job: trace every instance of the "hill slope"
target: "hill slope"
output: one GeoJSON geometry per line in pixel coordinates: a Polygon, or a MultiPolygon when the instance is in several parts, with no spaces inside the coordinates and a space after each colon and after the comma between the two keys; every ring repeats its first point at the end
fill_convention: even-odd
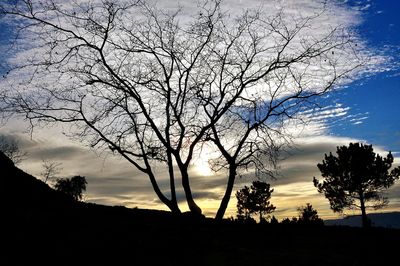
{"type": "Polygon", "coordinates": [[[51,188],[46,184],[16,167],[10,159],[1,152],[0,153],[0,201],[7,204],[3,205],[10,210],[17,211],[39,209],[54,209],[67,208],[76,204],[70,197],[51,188]]]}
{"type": "MultiPolygon", "coordinates": [[[[400,212],[391,212],[389,213],[374,213],[368,214],[368,218],[372,221],[372,226],[377,227],[393,228],[400,229],[400,212]]],[[[361,225],[361,215],[357,215],[353,216],[349,216],[342,219],[338,219],[326,220],[324,221],[325,225],[336,225],[347,226],[360,227],[361,225]]]]}
{"type": "Polygon", "coordinates": [[[152,220],[158,220],[154,217],[161,217],[167,221],[171,216],[171,212],[152,210],[148,210],[130,209],[119,206],[107,206],[91,203],[77,202],[67,195],[55,190],[40,180],[16,167],[11,160],[0,151],[0,202],[3,202],[3,208],[2,212],[8,216],[12,215],[20,218],[22,217],[32,219],[44,219],[50,215],[52,218],[75,219],[79,216],[82,219],[92,219],[95,217],[104,216],[103,219],[108,219],[108,217],[121,218],[120,216],[125,216],[129,217],[133,215],[140,217],[148,222],[152,220]]]}
{"type": "Polygon", "coordinates": [[[76,202],[53,190],[45,184],[20,170],[0,155],[1,183],[0,190],[2,203],[2,211],[0,233],[2,244],[0,251],[0,264],[9,266],[16,265],[161,265],[169,266],[184,265],[299,265],[396,265],[397,253],[400,230],[376,228],[365,230],[360,228],[340,227],[309,227],[277,225],[276,226],[239,224],[226,221],[218,223],[210,219],[194,219],[188,215],[174,216],[170,212],[131,209],[76,202]]]}

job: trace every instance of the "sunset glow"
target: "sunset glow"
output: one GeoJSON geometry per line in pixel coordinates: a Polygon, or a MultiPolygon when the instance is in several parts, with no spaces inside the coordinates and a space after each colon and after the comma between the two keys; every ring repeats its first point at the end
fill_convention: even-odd
{"type": "MultiPolygon", "coordinates": [[[[330,208],[328,200],[318,193],[312,182],[312,177],[321,178],[317,166],[324,158],[324,153],[335,152],[337,146],[356,142],[372,144],[377,153],[384,155],[391,151],[395,158],[393,166],[400,165],[400,109],[398,103],[400,96],[400,24],[398,20],[399,1],[372,1],[327,1],[326,8],[306,33],[307,38],[294,44],[285,57],[332,28],[342,27],[354,34],[355,49],[360,49],[361,56],[368,58],[365,69],[348,72],[331,94],[327,94],[315,101],[315,105],[322,109],[299,109],[294,124],[285,128],[285,133],[295,136],[283,159],[279,164],[279,176],[275,179],[265,179],[274,190],[270,201],[277,207],[275,215],[280,218],[296,216],[297,207],[309,203],[316,207],[323,218],[339,217],[330,208]]],[[[118,153],[116,148],[105,142],[96,143],[96,134],[92,132],[83,137],[74,131],[82,129],[68,124],[51,126],[45,122],[31,132],[29,123],[24,115],[12,117],[0,125],[0,135],[17,140],[21,149],[28,154],[18,167],[41,180],[43,159],[63,163],[59,177],[86,176],[88,181],[86,197],[91,203],[168,210],[157,197],[147,174],[118,153]]],[[[52,88],[59,91],[58,99],[71,96],[60,115],[65,115],[72,108],[78,108],[74,98],[85,94],[69,95],[70,85],[81,89],[78,77],[71,78],[61,70],[59,79],[49,74],[57,73],[52,68],[47,69],[34,79],[28,75],[29,69],[21,66],[28,62],[42,59],[43,54],[50,56],[38,41],[48,42],[39,38],[29,39],[34,32],[19,35],[21,43],[15,46],[13,39],[17,34],[16,26],[25,24],[10,20],[0,20],[0,75],[7,77],[0,80],[0,97],[8,93],[37,95],[36,90],[43,89],[50,96],[52,88]],[[19,72],[8,72],[15,65],[19,72]],[[10,47],[19,47],[12,54],[10,47]]],[[[296,82],[305,81],[301,89],[318,87],[324,79],[319,79],[317,73],[328,79],[332,74],[328,68],[332,62],[338,63],[336,70],[341,71],[358,58],[346,55],[344,50],[340,51],[333,50],[327,54],[335,59],[330,62],[322,60],[318,66],[299,66],[290,69],[286,76],[276,74],[264,77],[268,82],[252,86],[242,95],[251,98],[242,104],[247,107],[236,111],[236,106],[223,122],[218,121],[222,133],[235,118],[245,121],[240,128],[224,135],[222,142],[231,151],[248,126],[252,125],[251,120],[263,111],[251,113],[253,105],[259,107],[276,95],[273,89],[263,91],[267,86],[276,87],[281,82],[280,78],[293,75],[277,99],[298,90],[296,82]],[[296,74],[307,72],[303,77],[296,79],[296,74]]],[[[207,216],[214,217],[226,189],[227,177],[225,172],[215,172],[209,164],[220,154],[205,144],[200,140],[195,149],[193,160],[189,163],[190,177],[189,181],[194,197],[207,216]]],[[[160,136],[168,135],[164,127],[167,120],[156,112],[165,112],[165,99],[156,99],[160,93],[153,92],[151,86],[148,94],[143,93],[147,88],[138,89],[149,106],[149,114],[160,128],[157,136],[143,115],[134,121],[140,125],[139,138],[148,140],[145,153],[159,155],[153,171],[161,191],[169,198],[170,181],[168,167],[164,164],[166,151],[160,136]]],[[[283,21],[294,24],[294,17],[315,16],[315,11],[321,8],[321,1],[304,0],[272,1],[250,1],[228,0],[222,2],[222,9],[233,17],[247,8],[264,8],[266,16],[280,9],[289,14],[283,21]]],[[[129,74],[136,83],[145,84],[136,75],[143,74],[143,78],[156,76],[163,71],[146,69],[154,66],[153,62],[137,66],[136,62],[147,60],[152,56],[126,57],[108,49],[105,56],[112,63],[119,62],[118,69],[129,83],[129,74]]],[[[131,132],[129,117],[115,112],[117,118],[109,117],[100,123],[115,142],[120,143],[144,166],[135,137],[118,138],[120,132],[131,132]]],[[[83,96],[83,109],[93,108],[88,114],[89,119],[96,119],[94,112],[104,110],[107,106],[95,97],[106,95],[119,95],[93,86],[85,91],[93,97],[83,96]]],[[[236,216],[236,191],[256,179],[253,168],[237,177],[225,216],[236,216]]],[[[181,120],[194,130],[185,132],[188,142],[198,135],[198,127],[207,123],[207,116],[192,116],[183,112],[187,117],[181,120]]],[[[172,157],[176,189],[179,207],[184,211],[188,208],[177,161],[172,157]]],[[[400,210],[400,181],[388,190],[389,206],[381,211],[400,210]]],[[[177,20],[185,22],[192,18],[198,1],[191,0],[180,3],[183,17],[177,20]]],[[[176,1],[160,0],[157,5],[160,9],[169,11],[179,9],[176,1]]],[[[128,40],[120,33],[108,36],[117,46],[128,40]]],[[[170,130],[172,136],[180,136],[177,120],[172,119],[170,130]]],[[[197,102],[186,110],[204,112],[197,102]]],[[[273,58],[276,46],[264,49],[272,54],[266,54],[267,59],[273,58]]],[[[57,0],[64,7],[81,2],[57,0]]],[[[36,104],[41,107],[51,103],[38,97],[36,104]]],[[[286,124],[271,117],[273,126],[286,124]]],[[[202,72],[206,64],[199,65],[199,75],[210,75],[202,72]]],[[[85,71],[97,69],[86,67],[79,78],[86,78],[85,71]]],[[[107,72],[107,68],[98,67],[99,73],[107,72]]],[[[116,80],[105,74],[108,83],[116,80]]],[[[53,50],[55,58],[64,54],[53,50]]],[[[237,75],[236,70],[228,73],[228,77],[237,75]]],[[[95,56],[92,63],[97,66],[98,60],[95,56]]],[[[72,66],[65,67],[68,71],[76,69],[72,66]]],[[[263,60],[257,57],[257,64],[262,64],[263,60]]],[[[265,133],[259,130],[253,136],[265,133]]],[[[99,35],[91,39],[98,42],[99,35]]],[[[174,70],[172,74],[177,75],[180,71],[174,70]]],[[[172,81],[180,79],[173,75],[172,81]]],[[[182,150],[176,154],[186,154],[182,150]]],[[[92,56],[90,52],[83,57],[92,56]]],[[[68,64],[76,62],[71,59],[68,64]]],[[[225,104],[226,99],[219,104],[225,104]]]]}

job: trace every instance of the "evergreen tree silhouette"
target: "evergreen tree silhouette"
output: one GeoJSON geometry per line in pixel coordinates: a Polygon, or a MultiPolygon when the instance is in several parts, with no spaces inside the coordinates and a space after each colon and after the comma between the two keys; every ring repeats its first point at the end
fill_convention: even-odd
{"type": "Polygon", "coordinates": [[[314,185],[320,193],[324,193],[325,197],[329,200],[331,209],[335,212],[342,212],[346,208],[357,208],[361,210],[363,227],[369,227],[369,222],[367,216],[366,209],[371,207],[375,209],[382,208],[388,204],[388,199],[384,197],[383,192],[392,185],[400,176],[400,166],[390,171],[393,161],[393,157],[390,151],[385,159],[379,155],[374,153],[372,145],[366,145],[358,143],[350,143],[349,146],[343,146],[337,147],[336,156],[331,153],[329,155],[325,154],[325,158],[322,163],[317,165],[324,179],[320,183],[314,176],[313,181],[314,185]],[[367,205],[370,201],[373,205],[367,205]]]}

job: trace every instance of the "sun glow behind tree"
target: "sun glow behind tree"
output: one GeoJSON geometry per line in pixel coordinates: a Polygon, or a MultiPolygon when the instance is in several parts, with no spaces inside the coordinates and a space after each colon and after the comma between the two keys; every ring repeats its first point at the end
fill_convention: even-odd
{"type": "MultiPolygon", "coordinates": [[[[301,98],[331,90],[334,81],[337,86],[344,83],[366,70],[357,68],[365,63],[372,65],[379,63],[379,57],[371,57],[361,41],[352,35],[349,28],[340,28],[340,20],[327,19],[334,14],[330,6],[307,9],[305,13],[287,12],[286,6],[277,7],[270,4],[238,16],[225,14],[226,4],[220,13],[214,12],[212,0],[194,12],[186,9],[179,13],[168,13],[148,5],[137,6],[135,1],[121,1],[122,6],[106,3],[102,5],[94,1],[92,6],[85,2],[73,5],[58,1],[60,6],[50,6],[42,13],[35,13],[39,18],[55,24],[29,28],[21,42],[30,41],[31,46],[10,60],[17,67],[28,62],[27,66],[10,73],[6,81],[11,89],[5,91],[11,105],[23,107],[17,110],[22,113],[28,111],[31,121],[42,123],[54,122],[74,122],[75,136],[82,137],[92,146],[107,148],[120,154],[145,173],[149,173],[153,186],[157,193],[157,185],[151,171],[151,163],[165,161],[169,171],[172,195],[175,189],[173,169],[179,166],[188,201],[191,201],[185,160],[190,163],[189,152],[194,151],[193,140],[198,142],[219,136],[222,146],[231,152],[250,126],[264,126],[263,117],[273,106],[274,114],[268,121],[269,138],[263,142],[283,140],[289,127],[286,119],[308,111],[301,98]],[[217,134],[212,135],[202,128],[214,126],[217,134]],[[22,91],[25,97],[22,101],[13,93],[22,91]],[[287,98],[287,106],[275,106],[287,98]],[[137,158],[146,160],[138,163],[137,158]]],[[[255,150],[252,144],[260,140],[259,131],[250,131],[240,158],[246,159],[246,152],[255,150]]],[[[200,152],[198,161],[192,161],[201,175],[209,175],[207,152],[200,152]]],[[[174,200],[170,201],[158,193],[160,199],[171,208],[176,208],[174,200]]],[[[248,159],[246,169],[255,168],[248,159]]],[[[266,149],[269,145],[259,145],[257,149],[266,149]]],[[[34,8],[43,8],[35,1],[34,8]]],[[[223,157],[216,165],[223,165],[223,157]]],[[[287,5],[298,5],[293,1],[287,5]]],[[[192,201],[191,208],[196,209],[192,201]]]]}

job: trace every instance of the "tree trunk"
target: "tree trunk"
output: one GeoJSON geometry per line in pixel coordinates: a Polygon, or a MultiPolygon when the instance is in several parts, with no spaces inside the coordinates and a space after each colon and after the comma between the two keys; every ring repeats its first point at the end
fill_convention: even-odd
{"type": "Polygon", "coordinates": [[[152,172],[148,173],[153,189],[158,197],[161,201],[163,203],[174,213],[181,213],[176,201],[174,202],[170,200],[163,194],[158,185],[154,175],[153,175],[152,172]]]}
{"type": "Polygon", "coordinates": [[[199,215],[199,217],[202,213],[202,211],[201,209],[195,202],[193,198],[190,186],[189,179],[188,171],[186,167],[182,166],[180,166],[181,173],[182,177],[182,185],[184,189],[187,202],[189,208],[191,212],[195,215],[199,215]]]}
{"type": "Polygon", "coordinates": [[[365,202],[363,192],[360,192],[359,194],[360,198],[360,202],[362,217],[362,227],[365,228],[370,227],[370,225],[366,212],[365,202]]]}
{"type": "Polygon", "coordinates": [[[167,205],[171,211],[172,213],[177,214],[181,214],[181,211],[178,206],[177,202],[174,202],[172,200],[170,206],[167,205]]]}
{"type": "Polygon", "coordinates": [[[215,217],[216,220],[222,220],[227,208],[228,204],[230,200],[231,195],[233,188],[236,176],[236,166],[234,165],[230,165],[229,172],[227,187],[219,208],[215,217]]]}
{"type": "Polygon", "coordinates": [[[162,194],[156,193],[159,198],[161,201],[163,203],[170,209],[172,213],[178,214],[182,213],[181,212],[176,202],[174,202],[170,200],[162,194]]]}
{"type": "Polygon", "coordinates": [[[175,180],[173,165],[171,153],[169,151],[168,153],[168,166],[170,181],[171,198],[171,202],[173,209],[170,208],[173,213],[181,213],[181,212],[178,206],[176,197],[175,180]]]}

